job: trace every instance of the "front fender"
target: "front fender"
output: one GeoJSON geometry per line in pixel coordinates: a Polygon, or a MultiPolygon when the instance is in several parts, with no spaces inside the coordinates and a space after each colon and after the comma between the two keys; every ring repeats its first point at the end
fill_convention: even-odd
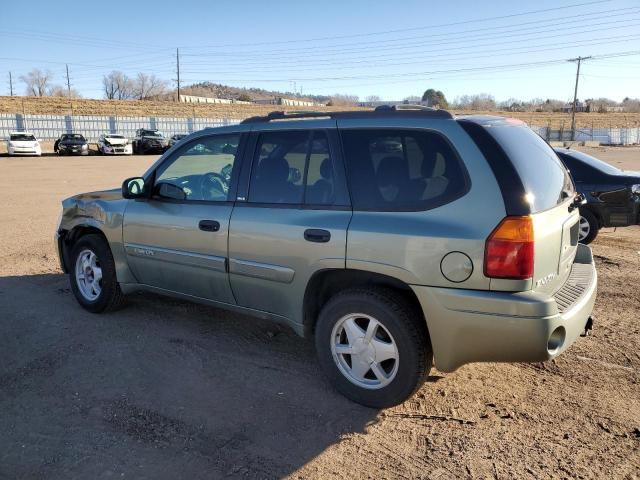
{"type": "MultiPolygon", "coordinates": [[[[137,281],[129,268],[123,242],[123,218],[128,200],[120,198],[101,198],[106,195],[92,194],[84,194],[64,201],[62,218],[58,232],[70,252],[74,242],[84,234],[98,232],[104,236],[111,250],[115,265],[118,282],[123,283],[133,283],[137,281]]],[[[115,196],[115,192],[108,193],[115,196]]]]}

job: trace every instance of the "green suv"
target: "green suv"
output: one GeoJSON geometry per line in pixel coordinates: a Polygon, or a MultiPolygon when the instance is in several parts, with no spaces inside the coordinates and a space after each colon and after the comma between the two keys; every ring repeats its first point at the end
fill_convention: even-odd
{"type": "Polygon", "coordinates": [[[63,270],[69,274],[72,289],[81,306],[94,313],[117,308],[127,293],[145,290],[217,306],[287,324],[302,336],[314,336],[320,366],[337,389],[352,400],[373,407],[387,407],[404,401],[419,387],[433,365],[448,373],[469,362],[539,362],[555,357],[591,328],[591,314],[596,294],[596,273],[590,249],[578,242],[580,196],[576,194],[570,177],[552,149],[523,123],[510,119],[477,116],[455,117],[443,110],[384,107],[374,111],[286,114],[281,112],[247,119],[238,125],[195,132],[167,151],[143,176],[125,180],[121,189],[81,194],[65,200],[56,239],[63,270]]]}

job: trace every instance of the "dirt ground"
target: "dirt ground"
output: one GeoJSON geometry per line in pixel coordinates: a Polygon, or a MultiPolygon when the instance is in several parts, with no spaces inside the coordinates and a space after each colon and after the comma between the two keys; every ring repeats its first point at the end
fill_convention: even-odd
{"type": "MultiPolygon", "coordinates": [[[[335,393],[319,373],[311,343],[276,325],[219,310],[147,294],[133,295],[125,309],[106,315],[92,315],[79,307],[58,267],[52,237],[62,198],[78,192],[118,186],[123,178],[144,172],[156,157],[87,157],[0,158],[0,411],[0,478],[99,479],[128,478],[427,478],[640,478],[640,295],[640,227],[603,231],[593,245],[600,277],[593,336],[582,339],[557,360],[544,364],[470,364],[449,375],[434,370],[418,394],[401,406],[380,411],[360,407],[335,393]]],[[[640,171],[640,149],[602,148],[596,152],[612,163],[640,171]]]]}

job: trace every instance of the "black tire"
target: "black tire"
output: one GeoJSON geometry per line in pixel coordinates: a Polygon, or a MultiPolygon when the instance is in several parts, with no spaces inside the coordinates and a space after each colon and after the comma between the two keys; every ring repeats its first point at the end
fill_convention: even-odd
{"type": "Polygon", "coordinates": [[[351,400],[368,407],[377,408],[391,407],[405,401],[420,387],[427,377],[433,363],[432,351],[425,322],[421,314],[414,309],[401,295],[387,289],[352,289],[340,293],[331,298],[322,309],[316,325],[315,343],[320,365],[325,374],[337,390],[351,400]],[[398,361],[397,372],[389,384],[377,389],[367,389],[352,382],[340,369],[332,354],[333,329],[340,319],[352,313],[358,313],[368,315],[376,319],[388,331],[395,342],[398,353],[398,361]]]}
{"type": "Polygon", "coordinates": [[[580,216],[582,217],[580,221],[582,224],[582,218],[588,223],[589,227],[588,233],[585,238],[581,239],[579,243],[587,244],[591,243],[597,236],[599,232],[600,225],[596,216],[588,209],[584,208],[585,209],[580,209],[580,216]]]}
{"type": "Polygon", "coordinates": [[[107,241],[101,235],[95,234],[90,234],[80,238],[73,247],[71,252],[69,273],[71,288],[77,300],[83,308],[93,313],[98,313],[115,310],[123,305],[124,299],[124,295],[120,288],[116,278],[116,273],[114,260],[107,241]],[[97,257],[98,265],[102,272],[101,291],[95,300],[88,300],[83,294],[76,278],[76,264],[78,256],[85,250],[91,250],[97,257]]]}

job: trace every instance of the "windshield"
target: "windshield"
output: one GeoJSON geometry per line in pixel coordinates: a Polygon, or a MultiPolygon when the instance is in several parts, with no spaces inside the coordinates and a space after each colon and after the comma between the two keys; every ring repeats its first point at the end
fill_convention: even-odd
{"type": "Polygon", "coordinates": [[[80,134],[66,134],[61,137],[61,140],[76,140],[83,141],[85,140],[83,136],[80,134]]]}
{"type": "Polygon", "coordinates": [[[117,134],[114,134],[110,135],[106,135],[106,138],[117,139],[122,139],[126,138],[122,135],[117,134]]]}
{"type": "Polygon", "coordinates": [[[163,137],[163,133],[157,130],[144,130],[141,132],[141,136],[159,137],[163,137]]]}
{"type": "Polygon", "coordinates": [[[34,136],[29,134],[13,134],[9,137],[11,141],[34,141],[36,140],[34,136]]]}
{"type": "Polygon", "coordinates": [[[622,172],[615,167],[601,160],[587,154],[575,150],[561,149],[560,152],[566,155],[574,158],[584,163],[589,166],[598,170],[606,174],[613,175],[618,175],[622,172]]]}

